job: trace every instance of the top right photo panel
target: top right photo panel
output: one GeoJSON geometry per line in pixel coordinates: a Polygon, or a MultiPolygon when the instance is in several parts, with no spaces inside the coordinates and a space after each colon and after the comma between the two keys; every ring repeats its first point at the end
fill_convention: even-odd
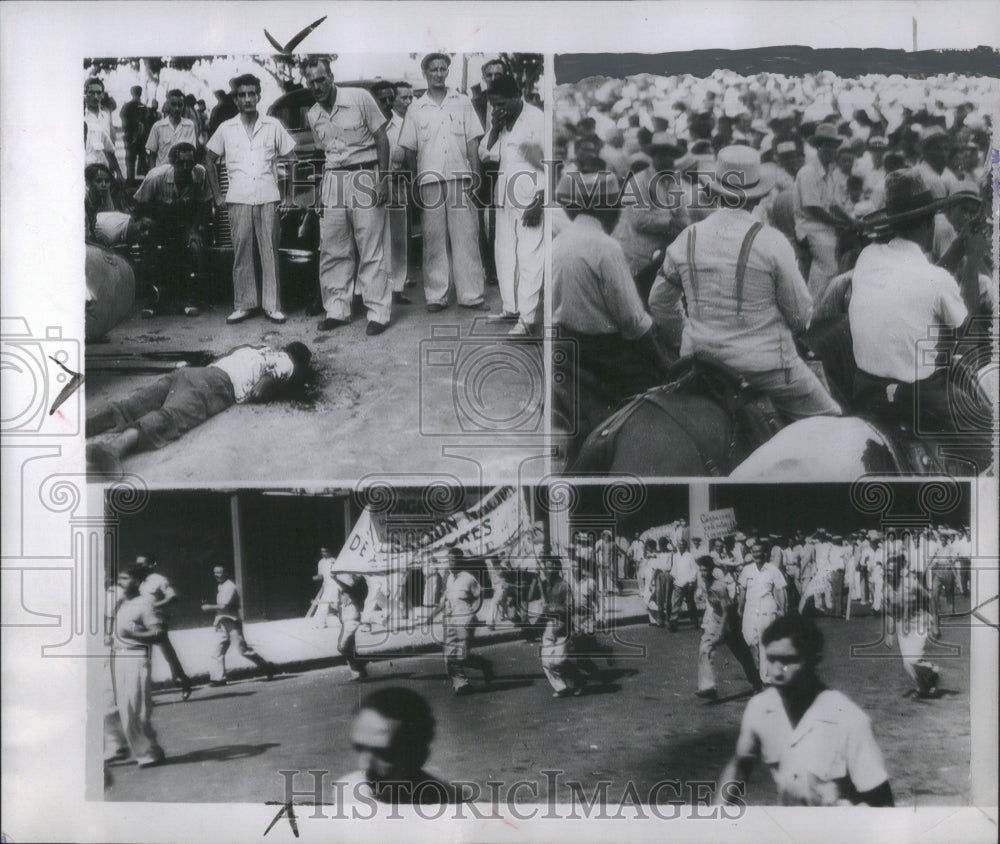
{"type": "Polygon", "coordinates": [[[997,276],[993,253],[998,157],[994,120],[998,110],[1000,54],[992,49],[925,53],[881,50],[817,50],[789,47],[743,52],[556,55],[552,147],[555,163],[552,259],[552,428],[561,472],[572,475],[629,474],[645,478],[726,476],[743,481],[852,481],[864,475],[993,474],[998,372],[993,353],[997,276]]]}

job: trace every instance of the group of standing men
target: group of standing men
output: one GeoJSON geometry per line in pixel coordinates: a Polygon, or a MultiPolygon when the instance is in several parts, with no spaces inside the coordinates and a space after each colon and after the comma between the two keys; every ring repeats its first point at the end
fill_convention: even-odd
{"type": "MultiPolygon", "coordinates": [[[[485,263],[496,266],[503,310],[492,317],[512,323],[511,336],[528,336],[541,321],[544,118],[540,109],[523,99],[520,82],[500,59],[484,65],[485,128],[470,98],[447,85],[451,56],[434,52],[421,61],[427,91],[415,101],[409,83],[378,82],[372,89],[337,87],[329,58],[311,57],[303,65],[304,82],[316,101],[306,114],[322,175],[316,211],[320,217],[319,283],[323,315],[318,329],[329,331],[350,323],[353,294],[360,294],[368,314],[367,335],[379,335],[390,325],[392,304],[407,304],[409,203],[421,212],[423,237],[423,285],[428,312],[437,313],[449,307],[452,290],[460,307],[486,311],[484,260],[480,250],[480,224],[495,228],[495,241],[485,263]],[[496,178],[481,222],[475,196],[482,180],[481,162],[490,162],[496,178]]],[[[278,119],[259,113],[261,81],[250,73],[231,79],[233,116],[221,121],[207,140],[186,112],[180,90],[168,93],[164,118],[153,125],[144,148],[162,168],[173,163],[172,149],[182,144],[205,151],[205,174],[197,164],[193,216],[208,199],[228,215],[234,250],[234,309],[226,321],[236,325],[262,311],[271,322],[284,323],[278,255],[280,220],[279,162],[296,158],[296,142],[278,119]],[[255,250],[260,264],[260,291],[255,266],[255,250]],[[225,165],[225,191],[218,171],[225,165]]],[[[108,114],[90,103],[104,93],[99,79],[89,79],[85,88],[88,162],[109,167],[109,175],[122,182],[108,114]]],[[[197,316],[197,310],[185,294],[185,314],[197,316]]],[[[165,202],[180,204],[184,198],[172,194],[165,202]]],[[[160,179],[174,183],[172,170],[160,179]]]]}

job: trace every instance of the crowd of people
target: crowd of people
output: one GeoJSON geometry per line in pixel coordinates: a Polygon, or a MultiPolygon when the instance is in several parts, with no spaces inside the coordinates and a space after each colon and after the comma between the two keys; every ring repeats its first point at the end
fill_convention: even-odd
{"type": "MultiPolygon", "coordinates": [[[[947,353],[937,363],[919,352],[933,325],[960,339],[975,318],[994,313],[995,297],[990,241],[992,201],[990,160],[992,80],[960,77],[842,79],[828,72],[792,78],[770,73],[749,78],[721,70],[709,78],[637,76],[625,80],[593,79],[556,88],[554,155],[562,167],[556,195],[566,212],[553,214],[553,321],[577,346],[578,378],[562,378],[554,394],[557,422],[568,431],[576,418],[577,444],[624,399],[663,383],[677,358],[698,354],[722,364],[771,401],[782,421],[867,411],[888,422],[914,423],[924,433],[955,433],[959,425],[946,406],[989,404],[975,384],[949,388],[947,353]],[[835,355],[814,336],[820,325],[835,320],[849,325],[848,344],[835,355]],[[850,358],[845,385],[835,379],[842,358],[850,358]]],[[[989,448],[970,448],[967,456],[981,472],[990,464],[989,448]]]]}
{"type": "Polygon", "coordinates": [[[310,214],[319,218],[318,284],[306,313],[322,316],[318,330],[331,331],[350,323],[355,296],[360,297],[368,317],[367,334],[378,335],[390,324],[392,307],[412,304],[405,290],[421,278],[428,312],[441,312],[453,302],[471,310],[489,310],[484,298],[486,283],[499,285],[501,311],[491,316],[508,323],[511,336],[529,336],[541,322],[544,119],[540,108],[523,94],[522,81],[500,57],[482,67],[482,83],[471,97],[448,85],[451,56],[434,52],[420,62],[427,88],[417,98],[410,82],[377,81],[369,88],[338,88],[329,58],[311,57],[302,62],[302,78],[315,103],[306,116],[315,151],[299,148],[282,121],[259,112],[261,81],[251,73],[232,78],[230,92],[217,91],[213,111],[178,88],[167,92],[161,118],[155,101],[144,105],[140,86],[119,112],[126,165],[124,174],[116,150],[115,107],[96,76],[85,82],[86,240],[138,254],[145,297],[144,318],[165,310],[198,317],[207,292],[206,252],[212,228],[228,227],[232,237],[234,308],[226,322],[236,324],[261,313],[273,323],[285,323],[279,255],[282,217],[295,206],[280,190],[295,161],[309,161],[318,173],[316,201],[297,231],[307,232],[310,214]],[[413,232],[417,220],[422,231],[422,265],[416,266],[413,232]]]}
{"type": "MultiPolygon", "coordinates": [[[[469,670],[477,671],[486,685],[494,678],[493,663],[474,649],[475,627],[507,619],[540,645],[540,662],[554,698],[575,697],[614,678],[614,654],[600,636],[613,619],[615,599],[634,578],[651,626],[677,632],[683,622],[702,635],[690,658],[697,663],[697,696],[713,704],[719,698],[714,659],[722,644],[729,649],[753,690],[732,764],[745,773],[757,758],[771,766],[784,801],[824,804],[891,800],[891,794],[857,796],[880,786],[886,777],[869,776],[859,761],[852,794],[833,782],[798,784],[783,781],[785,763],[743,734],[762,728],[760,708],[775,695],[804,694],[801,718],[825,688],[803,689],[803,677],[812,677],[822,652],[822,637],[812,619],[817,616],[849,620],[853,613],[883,615],[887,644],[898,648],[916,697],[937,697],[941,670],[926,657],[927,645],[940,635],[939,615],[956,611],[956,594],[970,594],[972,549],[969,529],[944,526],[898,531],[856,530],[839,534],[823,528],[787,535],[752,530],[706,540],[692,533],[684,518],[633,535],[630,544],[610,532],[577,531],[564,554],[544,554],[522,571],[497,558],[474,558],[455,548],[426,556],[425,564],[395,577],[338,570],[333,552],[323,546],[313,580],[321,585],[310,614],[316,627],[327,627],[331,614],[337,617],[337,646],[354,682],[367,679],[367,659],[357,651],[358,630],[390,624],[396,612],[421,617],[428,628],[441,615],[444,664],[456,697],[474,694],[469,670]]],[[[146,553],[118,577],[107,593],[106,632],[110,647],[105,724],[107,762],[134,757],[141,767],[158,764],[165,758],[152,725],[150,649],[160,647],[185,701],[194,687],[171,644],[164,615],[178,598],[168,578],[158,571],[154,555],[146,553]]],[[[278,670],[245,641],[239,591],[223,565],[212,567],[218,597],[200,608],[212,614],[216,637],[209,685],[226,684],[225,654],[232,644],[270,680],[278,670]]],[[[839,704],[840,717],[851,716],[843,741],[862,740],[878,750],[863,712],[848,700],[839,704]]]]}

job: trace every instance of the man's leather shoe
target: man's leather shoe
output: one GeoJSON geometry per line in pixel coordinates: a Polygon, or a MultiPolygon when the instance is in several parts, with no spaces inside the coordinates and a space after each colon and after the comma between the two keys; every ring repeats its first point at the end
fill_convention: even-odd
{"type": "Polygon", "coordinates": [[[443,311],[447,309],[448,305],[443,303],[438,303],[428,303],[426,306],[427,311],[431,313],[437,313],[443,311]]]}
{"type": "Polygon", "coordinates": [[[392,301],[394,304],[407,305],[412,304],[412,300],[402,292],[393,292],[392,297],[392,301]]]}
{"type": "Polygon", "coordinates": [[[377,336],[384,332],[388,326],[382,323],[374,321],[369,321],[366,328],[366,335],[371,336],[377,336]]]}
{"type": "Polygon", "coordinates": [[[319,322],[317,328],[322,331],[328,331],[349,325],[349,320],[338,319],[329,317],[319,322]]]}

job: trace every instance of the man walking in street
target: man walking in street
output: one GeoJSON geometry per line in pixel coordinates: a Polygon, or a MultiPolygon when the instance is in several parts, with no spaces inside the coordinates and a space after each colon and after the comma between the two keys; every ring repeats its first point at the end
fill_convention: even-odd
{"type": "Polygon", "coordinates": [[[705,555],[697,559],[699,574],[702,581],[706,603],[702,624],[703,635],[699,647],[698,680],[697,696],[714,701],[718,698],[717,685],[713,659],[715,653],[721,644],[726,644],[742,669],[748,681],[757,693],[764,688],[758,674],[758,670],[748,647],[741,634],[736,605],[719,570],[717,574],[712,556],[705,555]]]}
{"type": "Polygon", "coordinates": [[[157,560],[153,554],[142,554],[136,557],[135,567],[145,573],[139,587],[139,594],[152,597],[154,609],[161,615],[161,636],[155,643],[160,649],[169,667],[172,679],[182,687],[182,700],[188,700],[192,691],[191,681],[183,668],[168,635],[166,616],[164,610],[177,601],[178,595],[167,577],[156,570],[157,560]]]}
{"type": "Polygon", "coordinates": [[[450,573],[441,602],[429,619],[430,624],[439,613],[444,613],[444,653],[446,669],[452,683],[455,696],[464,696],[474,693],[465,669],[472,667],[482,671],[484,683],[488,684],[493,678],[492,663],[486,658],[472,652],[472,642],[476,620],[476,614],[482,603],[480,585],[476,577],[465,568],[465,558],[460,549],[449,549],[450,573]]]}
{"type": "Polygon", "coordinates": [[[368,313],[367,336],[376,336],[388,328],[391,311],[391,289],[387,271],[388,259],[384,248],[389,184],[390,148],[386,132],[387,122],[373,96],[361,88],[340,88],[335,85],[329,59],[315,56],[305,64],[305,80],[316,101],[306,115],[317,148],[325,155],[321,190],[322,216],[320,220],[320,281],[325,317],[318,325],[319,330],[332,330],[350,324],[354,277],[368,313]]]}
{"type": "Polygon", "coordinates": [[[231,644],[235,645],[240,654],[265,671],[265,680],[272,680],[277,670],[275,666],[259,655],[244,639],[240,594],[234,582],[229,577],[224,566],[214,566],[213,576],[218,586],[216,602],[202,604],[202,611],[215,613],[213,624],[216,634],[216,643],[210,675],[211,679],[209,685],[215,687],[226,685],[225,655],[231,644]]]}
{"type": "Polygon", "coordinates": [[[406,153],[407,169],[413,176],[418,207],[422,209],[423,231],[423,282],[428,312],[440,312],[449,306],[449,291],[454,287],[460,307],[480,310],[487,309],[484,300],[484,275],[478,247],[478,216],[470,191],[479,168],[478,150],[483,128],[469,98],[446,85],[451,59],[445,54],[433,53],[424,57],[420,65],[428,86],[424,95],[413,102],[407,112],[399,142],[406,153]]]}
{"type": "Polygon", "coordinates": [[[767,661],[764,657],[761,633],[770,623],[786,613],[786,593],[784,576],[766,561],[763,545],[758,542],[753,546],[751,562],[743,568],[739,577],[740,613],[742,617],[742,634],[755,662],[759,667],[761,681],[768,682],[767,661]]]}
{"type": "Polygon", "coordinates": [[[284,323],[287,319],[282,311],[278,261],[279,235],[278,206],[281,198],[277,180],[277,159],[292,156],[296,143],[278,120],[257,112],[261,89],[259,78],[251,74],[243,74],[232,81],[239,114],[221,124],[207,143],[210,182],[217,207],[225,204],[228,210],[234,249],[234,310],[226,320],[230,325],[242,322],[257,312],[262,300],[265,316],[274,323],[284,323]],[[219,186],[216,162],[224,160],[229,180],[228,189],[224,197],[219,186]],[[254,258],[254,243],[259,254],[262,273],[262,292],[258,294],[254,258]]]}
{"type": "Polygon", "coordinates": [[[110,674],[104,724],[105,745],[104,762],[121,761],[132,756],[141,769],[162,763],[164,756],[151,721],[153,707],[150,670],[150,646],[161,639],[163,631],[161,620],[151,596],[140,594],[140,582],[145,573],[143,569],[133,568],[118,575],[117,582],[119,589],[116,605],[109,614],[114,620],[111,634],[110,674]]]}
{"type": "Polygon", "coordinates": [[[756,763],[761,760],[771,771],[781,805],[804,806],[838,806],[861,805],[890,808],[894,801],[883,758],[874,736],[870,719],[856,704],[840,692],[826,688],[816,673],[823,651],[823,635],[812,621],[801,616],[786,616],[764,629],[761,639],[773,686],[752,698],[745,709],[734,755],[720,776],[717,801],[725,804],[738,799],[745,808],[745,787],[756,763]]]}

